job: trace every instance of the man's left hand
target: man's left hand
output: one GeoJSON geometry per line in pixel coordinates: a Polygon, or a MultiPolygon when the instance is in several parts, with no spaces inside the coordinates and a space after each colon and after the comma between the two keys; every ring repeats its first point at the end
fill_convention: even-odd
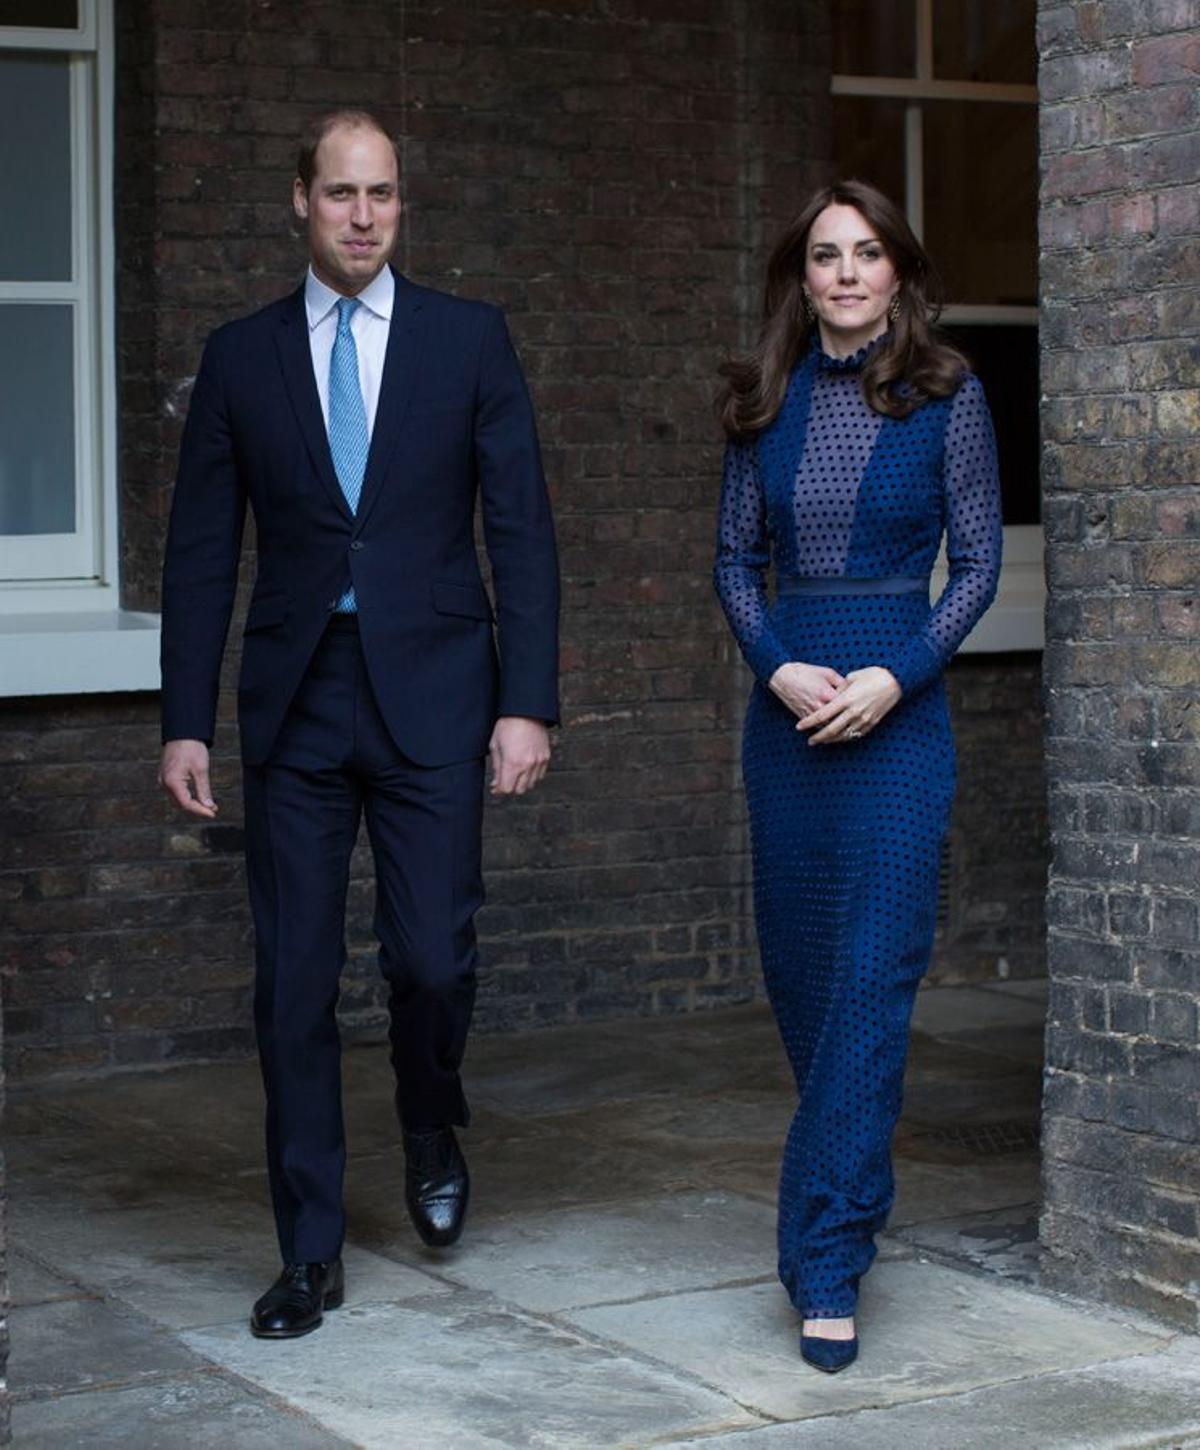
{"type": "Polygon", "coordinates": [[[491,791],[492,796],[522,795],[539,783],[547,771],[551,754],[549,730],[543,721],[525,717],[501,717],[496,721],[489,747],[492,770],[491,791]]]}

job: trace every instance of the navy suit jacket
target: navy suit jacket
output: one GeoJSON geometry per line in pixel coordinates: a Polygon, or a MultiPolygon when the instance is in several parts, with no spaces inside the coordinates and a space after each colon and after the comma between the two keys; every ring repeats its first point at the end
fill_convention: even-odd
{"type": "Polygon", "coordinates": [[[162,612],[163,738],[213,741],[220,667],[234,599],[246,503],[254,510],[257,540],[257,575],[246,621],[238,701],[243,760],[252,765],[264,763],[338,596],[353,583],[368,673],[382,714],[400,750],[419,765],[439,766],[483,755],[497,714],[557,720],[558,575],[553,529],[530,398],[500,309],[419,287],[398,274],[380,393],[360,504],[352,515],[335,475],[313,371],[303,288],[255,314],[220,328],[207,341],[183,434],[165,558],[162,612]],[[480,575],[472,525],[478,496],[492,573],[496,619],[480,575]]]}

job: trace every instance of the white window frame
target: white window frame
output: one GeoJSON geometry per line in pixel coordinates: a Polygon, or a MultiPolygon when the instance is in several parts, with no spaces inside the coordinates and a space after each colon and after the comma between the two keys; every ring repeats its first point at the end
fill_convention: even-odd
{"type": "Polygon", "coordinates": [[[121,610],[115,354],[115,262],[113,184],[114,49],[112,0],[80,0],[80,25],[76,30],[0,27],[0,49],[70,53],[73,245],[71,282],[0,283],[0,305],[61,301],[72,305],[74,317],[76,433],[76,535],[32,536],[0,544],[0,696],[159,689],[157,615],[121,610]]]}
{"type": "MultiPolygon", "coordinates": [[[[934,77],[934,0],[915,0],[916,47],[915,75],[909,76],[867,76],[834,74],[831,87],[832,95],[905,100],[904,156],[905,164],[905,212],[918,239],[924,237],[924,169],[922,101],[957,100],[1030,105],[1038,105],[1037,85],[948,80],[934,77]]],[[[1044,643],[1045,580],[1044,575],[1044,533],[1041,525],[1011,525],[1004,528],[1004,561],[997,599],[961,648],[967,652],[1042,650],[1044,643]]],[[[1039,314],[1037,306],[953,304],[944,308],[941,320],[949,325],[1038,324],[1039,314]]],[[[935,596],[944,585],[946,576],[944,556],[934,570],[933,585],[935,596]]]]}

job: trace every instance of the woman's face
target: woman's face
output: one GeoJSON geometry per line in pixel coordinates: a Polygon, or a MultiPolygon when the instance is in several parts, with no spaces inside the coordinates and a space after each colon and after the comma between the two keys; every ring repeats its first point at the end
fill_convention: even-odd
{"type": "Polygon", "coordinates": [[[888,308],[899,289],[899,279],[881,241],[864,216],[855,207],[833,203],[820,212],[810,228],[807,244],[804,285],[817,317],[824,349],[836,355],[848,355],[884,332],[888,324],[888,308]]]}

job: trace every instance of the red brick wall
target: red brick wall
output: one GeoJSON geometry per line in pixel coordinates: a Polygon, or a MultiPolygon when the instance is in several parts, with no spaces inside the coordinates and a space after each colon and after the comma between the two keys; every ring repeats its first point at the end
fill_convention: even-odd
{"type": "MultiPolygon", "coordinates": [[[[202,340],[214,325],[292,289],[304,263],[288,200],[297,133],[315,108],[367,103],[402,137],[407,214],[397,264],[417,280],[504,304],[535,395],[559,525],[565,581],[564,724],[551,777],[536,797],[489,811],[481,1026],[682,1008],[745,998],[755,989],[735,742],[744,688],[708,584],[719,445],[709,406],[718,356],[754,330],[764,243],[822,168],[828,122],[825,5],[743,0],[434,4],[251,3],[247,0],[130,0],[118,6],[118,303],[124,589],[128,606],[154,609],[176,444],[202,340]]],[[[0,709],[0,785],[11,842],[7,875],[9,1066],[21,1075],[248,1050],[249,932],[239,865],[241,819],[230,692],[214,761],[222,824],[208,828],[173,816],[155,792],[156,700],[147,696],[7,702],[0,709]]],[[[377,1030],[380,998],[371,954],[369,860],[356,862],[344,1012],[349,1026],[377,1030]]]]}
{"type": "MultiPolygon", "coordinates": [[[[365,102],[378,108],[403,141],[408,207],[398,264],[417,280],[505,304],[535,395],[558,521],[565,578],[563,727],[551,776],[535,797],[488,810],[480,1028],[743,1001],[757,989],[737,748],[747,680],[714,605],[709,579],[720,446],[709,405],[718,356],[756,330],[764,252],[803,189],[823,175],[829,117],[825,0],[540,1],[536,4],[252,3],[248,0],[126,0],[118,6],[117,126],[119,355],[124,586],[128,606],[154,610],[175,450],[201,343],[211,327],[291,289],[305,261],[288,202],[296,135],[315,108],[365,102]]],[[[3,892],[9,1068],[22,1076],[249,1051],[250,936],[240,866],[240,805],[231,691],[213,764],[222,822],[205,827],[172,814],[154,788],[158,701],[146,696],[0,702],[0,803],[9,836],[3,892]]],[[[949,916],[939,936],[935,978],[990,977],[1005,955],[1015,976],[1038,972],[1041,960],[1042,817],[1036,664],[974,660],[955,667],[951,681],[962,765],[949,916]]],[[[370,861],[356,860],[343,1014],[351,1031],[378,1033],[382,1010],[370,932],[370,861]]]]}

